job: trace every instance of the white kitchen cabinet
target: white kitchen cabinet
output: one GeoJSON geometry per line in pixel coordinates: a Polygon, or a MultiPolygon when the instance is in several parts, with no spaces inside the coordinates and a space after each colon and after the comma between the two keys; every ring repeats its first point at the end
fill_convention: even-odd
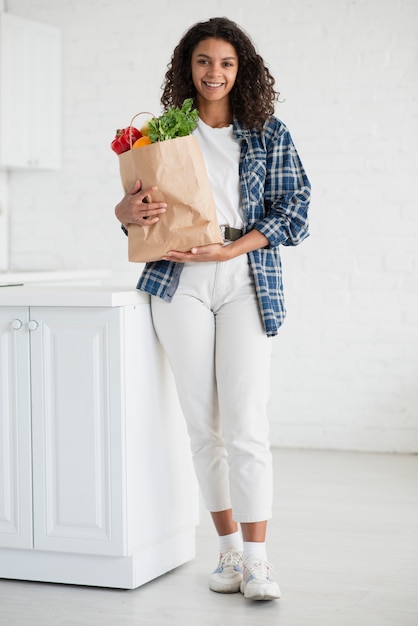
{"type": "Polygon", "coordinates": [[[25,168],[58,169],[61,163],[61,64],[61,33],[57,27],[25,19],[6,12],[0,12],[0,168],[25,168]]]}
{"type": "Polygon", "coordinates": [[[100,287],[30,287],[5,287],[0,291],[0,438],[0,577],[126,588],[134,588],[194,557],[199,498],[190,456],[189,445],[170,370],[153,331],[148,300],[137,292],[107,291],[100,287]]]}

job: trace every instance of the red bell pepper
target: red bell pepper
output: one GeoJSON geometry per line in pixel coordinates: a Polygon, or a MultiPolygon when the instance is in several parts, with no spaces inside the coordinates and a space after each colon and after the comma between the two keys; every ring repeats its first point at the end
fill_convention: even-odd
{"type": "Polygon", "coordinates": [[[132,141],[132,146],[136,140],[143,136],[140,131],[134,127],[128,127],[126,128],[117,130],[115,137],[111,144],[112,150],[118,155],[131,149],[131,145],[130,141],[132,141]],[[132,139],[129,139],[131,135],[132,139]]]}

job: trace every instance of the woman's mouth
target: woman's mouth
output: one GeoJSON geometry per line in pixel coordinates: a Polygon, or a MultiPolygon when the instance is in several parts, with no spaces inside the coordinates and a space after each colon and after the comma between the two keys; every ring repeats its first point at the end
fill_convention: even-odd
{"type": "Polygon", "coordinates": [[[222,86],[224,84],[221,82],[211,82],[203,81],[205,86],[209,88],[218,88],[222,86]]]}

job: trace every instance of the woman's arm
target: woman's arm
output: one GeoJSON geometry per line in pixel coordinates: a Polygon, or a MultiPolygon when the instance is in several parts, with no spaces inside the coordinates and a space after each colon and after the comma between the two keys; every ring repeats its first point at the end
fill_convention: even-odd
{"type": "Polygon", "coordinates": [[[280,123],[279,132],[274,133],[269,143],[266,166],[267,174],[264,195],[265,216],[254,223],[253,227],[265,235],[271,247],[279,245],[293,246],[297,245],[309,235],[308,211],[310,200],[311,186],[288,129],[280,123]]]}

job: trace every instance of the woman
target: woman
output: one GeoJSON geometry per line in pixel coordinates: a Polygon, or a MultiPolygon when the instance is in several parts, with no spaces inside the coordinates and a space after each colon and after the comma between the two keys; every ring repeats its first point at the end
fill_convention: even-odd
{"type": "MultiPolygon", "coordinates": [[[[166,74],[161,101],[164,107],[181,106],[184,99],[192,97],[200,115],[195,133],[201,147],[212,188],[220,224],[224,225],[225,243],[195,247],[188,252],[168,251],[161,261],[146,264],[137,288],[151,294],[152,314],[156,332],[169,358],[189,432],[194,463],[201,491],[219,537],[220,562],[208,581],[210,589],[223,593],[243,592],[245,598],[263,600],[280,598],[280,591],[268,560],[265,541],[268,521],[272,513],[272,463],[266,407],[268,401],[272,336],[276,335],[285,315],[282,286],[279,245],[298,245],[308,234],[307,213],[310,195],[310,185],[287,128],[274,115],[274,103],[277,99],[273,78],[246,33],[228,18],[215,18],[194,25],[183,37],[175,49],[166,74]]],[[[164,203],[143,203],[150,189],[142,189],[139,180],[130,194],[126,195],[114,210],[124,228],[131,223],[152,225],[167,208],[164,203]]]]}

